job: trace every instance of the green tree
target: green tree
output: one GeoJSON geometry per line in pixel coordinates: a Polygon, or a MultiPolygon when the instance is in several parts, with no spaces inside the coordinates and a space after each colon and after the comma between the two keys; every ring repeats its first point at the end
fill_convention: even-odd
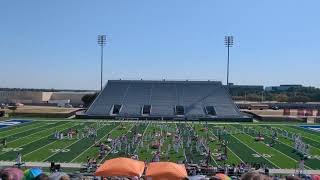
{"type": "Polygon", "coordinates": [[[259,94],[248,94],[246,98],[248,102],[249,101],[261,101],[262,98],[261,93],[259,94]]]}
{"type": "Polygon", "coordinates": [[[97,97],[98,93],[93,93],[95,94],[87,94],[82,97],[82,99],[81,99],[84,104],[85,107],[87,107],[93,102],[96,97],[97,97]]]}
{"type": "Polygon", "coordinates": [[[289,98],[289,101],[292,102],[310,102],[310,98],[306,96],[297,95],[299,96],[294,96],[289,98]]]}
{"type": "Polygon", "coordinates": [[[7,108],[13,112],[13,115],[17,109],[17,106],[10,106],[7,108]]]}
{"type": "Polygon", "coordinates": [[[286,94],[280,93],[282,94],[277,94],[273,96],[273,100],[275,101],[282,102],[288,102],[289,98],[286,94]]]}

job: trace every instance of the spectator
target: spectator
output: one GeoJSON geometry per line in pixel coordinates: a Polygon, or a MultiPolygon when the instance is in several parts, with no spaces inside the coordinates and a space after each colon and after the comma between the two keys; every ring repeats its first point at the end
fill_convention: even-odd
{"type": "Polygon", "coordinates": [[[265,175],[261,174],[257,172],[248,172],[241,176],[241,180],[271,180],[271,178],[265,175]]]}
{"type": "Polygon", "coordinates": [[[0,179],[5,180],[21,180],[23,176],[23,172],[20,169],[16,168],[6,168],[0,171],[0,179]]]}
{"type": "Polygon", "coordinates": [[[49,177],[49,180],[70,180],[70,178],[66,173],[60,172],[54,172],[56,173],[52,173],[49,177]]]}
{"type": "Polygon", "coordinates": [[[13,175],[7,172],[2,172],[1,170],[0,175],[0,179],[3,180],[14,180],[14,179],[13,175]]]}
{"type": "Polygon", "coordinates": [[[70,180],[81,180],[85,179],[84,176],[78,173],[74,174],[70,174],[70,180]]]}
{"type": "Polygon", "coordinates": [[[49,180],[49,179],[48,175],[47,175],[43,173],[42,173],[36,177],[35,180],[49,180]]]}
{"type": "Polygon", "coordinates": [[[297,176],[288,176],[287,175],[286,180],[301,180],[301,178],[297,176]]]}
{"type": "Polygon", "coordinates": [[[212,176],[209,180],[222,180],[220,177],[216,176],[212,176]]]}

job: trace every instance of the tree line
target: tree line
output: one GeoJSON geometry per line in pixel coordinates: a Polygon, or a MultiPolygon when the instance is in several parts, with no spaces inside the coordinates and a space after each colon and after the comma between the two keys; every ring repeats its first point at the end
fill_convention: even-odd
{"type": "Polygon", "coordinates": [[[311,87],[297,87],[295,88],[289,88],[289,89],[285,91],[281,90],[265,91],[266,90],[260,91],[252,91],[242,90],[236,89],[238,90],[232,90],[232,89],[229,91],[232,96],[234,100],[241,101],[245,101],[243,100],[250,101],[268,101],[289,102],[320,102],[320,90],[319,88],[311,87]]]}

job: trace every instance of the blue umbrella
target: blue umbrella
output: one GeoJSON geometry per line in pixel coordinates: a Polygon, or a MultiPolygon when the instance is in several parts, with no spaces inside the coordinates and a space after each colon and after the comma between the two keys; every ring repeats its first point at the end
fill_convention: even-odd
{"type": "Polygon", "coordinates": [[[42,173],[42,170],[38,168],[33,168],[26,170],[24,174],[24,180],[32,180],[42,173]]]}

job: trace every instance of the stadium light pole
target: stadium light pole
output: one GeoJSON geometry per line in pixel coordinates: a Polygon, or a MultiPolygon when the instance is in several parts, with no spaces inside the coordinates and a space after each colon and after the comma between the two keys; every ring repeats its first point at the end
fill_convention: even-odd
{"type": "Polygon", "coordinates": [[[101,75],[100,79],[101,77],[100,82],[101,90],[102,92],[103,84],[103,47],[105,46],[106,42],[106,35],[98,35],[98,44],[101,48],[101,75]]]}
{"type": "Polygon", "coordinates": [[[229,53],[230,55],[229,50],[231,46],[232,48],[233,44],[233,36],[225,36],[224,43],[227,48],[227,87],[229,87],[229,63],[230,65],[229,60],[229,53]]]}

